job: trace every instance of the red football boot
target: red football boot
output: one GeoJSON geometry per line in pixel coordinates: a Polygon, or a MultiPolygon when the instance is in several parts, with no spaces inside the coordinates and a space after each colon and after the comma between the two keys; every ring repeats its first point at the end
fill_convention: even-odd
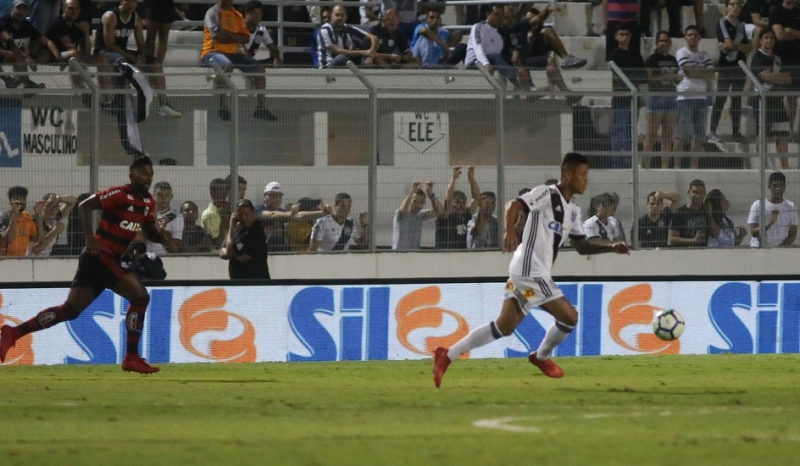
{"type": "Polygon", "coordinates": [[[549,377],[554,378],[560,378],[564,376],[564,371],[555,363],[549,358],[543,361],[538,360],[536,356],[536,352],[531,352],[528,358],[531,363],[540,369],[543,373],[549,377]]]}
{"type": "Polygon", "coordinates": [[[432,370],[434,382],[436,389],[440,387],[443,376],[451,362],[450,358],[448,356],[448,352],[449,348],[439,347],[434,348],[434,362],[432,370]]]}
{"type": "Polygon", "coordinates": [[[15,346],[15,342],[20,338],[20,334],[18,329],[16,327],[12,327],[8,325],[3,325],[0,331],[0,362],[4,362],[8,351],[15,346]]]}
{"type": "Polygon", "coordinates": [[[142,358],[138,355],[126,355],[122,363],[122,369],[127,372],[135,372],[143,374],[150,374],[159,372],[159,368],[150,365],[142,358]]]}

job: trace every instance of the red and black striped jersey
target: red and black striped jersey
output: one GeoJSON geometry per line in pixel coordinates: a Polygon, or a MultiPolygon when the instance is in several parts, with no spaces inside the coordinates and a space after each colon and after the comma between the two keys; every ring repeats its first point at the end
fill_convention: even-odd
{"type": "Polygon", "coordinates": [[[148,192],[143,196],[138,195],[130,184],[112,187],[107,190],[98,192],[97,196],[102,208],[101,218],[95,236],[99,243],[114,254],[122,255],[130,243],[145,223],[155,224],[155,217],[154,213],[155,205],[153,197],[148,192]]]}

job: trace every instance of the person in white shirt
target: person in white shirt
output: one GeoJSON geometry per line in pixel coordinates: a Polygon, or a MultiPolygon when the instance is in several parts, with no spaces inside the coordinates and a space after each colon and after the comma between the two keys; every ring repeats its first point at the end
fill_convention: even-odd
{"type": "Polygon", "coordinates": [[[182,214],[171,207],[171,202],[173,198],[173,192],[171,186],[168,182],[162,181],[155,184],[153,190],[157,213],[157,221],[158,227],[168,231],[172,234],[172,238],[166,247],[159,243],[147,242],[147,251],[157,256],[162,256],[168,253],[176,253],[181,252],[182,246],[182,238],[184,227],[184,220],[182,214]]]}
{"type": "Polygon", "coordinates": [[[594,200],[596,213],[582,224],[588,241],[597,244],[609,244],[625,241],[621,226],[616,218],[611,215],[613,208],[614,201],[612,195],[608,193],[599,194],[594,200]]]}
{"type": "MultiPolygon", "coordinates": [[[[765,222],[766,247],[787,246],[793,244],[797,234],[798,217],[795,203],[783,197],[786,186],[786,179],[784,174],[780,172],[774,172],[768,177],[770,197],[765,203],[765,211],[768,218],[765,222]]],[[[760,228],[761,203],[757,199],[751,206],[748,218],[751,237],[751,247],[759,247],[761,235],[760,228]]]]}
{"type": "Polygon", "coordinates": [[[542,185],[506,203],[505,213],[504,250],[513,254],[509,267],[509,279],[505,288],[505,297],[499,317],[495,320],[477,328],[450,348],[435,347],[433,370],[434,385],[438,388],[449,365],[464,353],[512,334],[533,307],[539,307],[553,316],[555,320],[536,351],[530,353],[528,360],[548,376],[554,378],[563,377],[564,371],[549,358],[555,347],[567,338],[577,325],[578,313],[551,277],[551,269],[559,248],[569,237],[578,253],[583,255],[613,252],[620,254],[629,254],[629,247],[623,242],[603,245],[587,242],[582,226],[580,208],[572,201],[575,195],[584,193],[588,184],[589,163],[585,156],[575,152],[566,154],[561,165],[561,181],[556,185],[542,185]],[[518,215],[523,212],[529,213],[521,243],[518,239],[515,226],[518,215]]]}
{"type": "Polygon", "coordinates": [[[360,213],[358,223],[349,218],[353,201],[348,193],[340,193],[335,196],[333,213],[317,219],[312,228],[308,250],[314,252],[321,252],[356,249],[368,244],[368,236],[365,232],[369,225],[367,221],[368,215],[365,211],[360,213]]]}
{"type": "Polygon", "coordinates": [[[499,71],[502,77],[512,82],[517,82],[517,70],[502,57],[504,42],[499,30],[504,24],[504,6],[497,4],[493,4],[486,13],[486,19],[477,23],[472,26],[468,40],[465,64],[467,68],[474,67],[476,63],[480,63],[486,67],[490,74],[494,74],[495,70],[499,71]]]}
{"type": "MultiPolygon", "coordinates": [[[[708,97],[705,93],[713,88],[712,80],[716,77],[712,61],[708,53],[698,48],[701,38],[700,29],[692,24],[685,29],[685,36],[686,46],[677,51],[676,56],[679,68],[679,74],[684,78],[675,86],[678,93],[677,101],[679,118],[676,146],[676,150],[682,151],[683,141],[687,139],[691,141],[691,152],[695,153],[704,151],[702,142],[706,139],[705,130],[709,106],[708,97]]],[[[699,157],[691,157],[691,168],[699,168],[699,157]]]]}

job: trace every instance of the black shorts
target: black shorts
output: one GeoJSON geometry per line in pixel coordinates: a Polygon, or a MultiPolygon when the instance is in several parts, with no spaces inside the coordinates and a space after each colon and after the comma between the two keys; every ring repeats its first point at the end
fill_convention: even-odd
{"type": "Polygon", "coordinates": [[[129,272],[120,265],[120,257],[106,253],[91,254],[84,251],[80,253],[78,268],[70,288],[75,288],[92,287],[95,291],[97,297],[104,290],[111,287],[120,281],[128,273],[129,272]]]}
{"type": "Polygon", "coordinates": [[[546,43],[545,39],[541,32],[538,32],[533,38],[529,40],[528,45],[528,57],[535,57],[548,56],[551,50],[550,46],[546,43]]]}
{"type": "Polygon", "coordinates": [[[176,13],[174,0],[144,0],[144,19],[158,23],[166,24],[181,20],[182,18],[176,13]]]}

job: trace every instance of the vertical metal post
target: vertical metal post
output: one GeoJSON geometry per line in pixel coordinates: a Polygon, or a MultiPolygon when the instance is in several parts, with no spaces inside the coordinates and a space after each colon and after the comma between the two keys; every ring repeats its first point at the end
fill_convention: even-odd
{"type": "Polygon", "coordinates": [[[231,147],[229,163],[231,180],[230,191],[230,202],[231,212],[234,212],[238,201],[238,164],[239,142],[238,128],[239,122],[239,93],[237,87],[232,81],[229,73],[223,67],[212,61],[212,66],[217,74],[228,86],[231,92],[229,107],[231,113],[230,128],[229,126],[231,147]]]}
{"type": "Polygon", "coordinates": [[[638,147],[638,89],[616,63],[611,61],[607,64],[625,85],[631,93],[631,135],[632,191],[633,198],[632,207],[633,212],[632,229],[632,236],[631,240],[634,247],[639,247],[638,236],[638,225],[639,203],[640,190],[639,181],[638,158],[639,154],[638,147]]]}
{"type": "Polygon", "coordinates": [[[90,183],[89,191],[93,193],[99,191],[99,177],[100,129],[101,114],[100,107],[100,89],[86,69],[78,60],[74,57],[69,60],[69,65],[71,69],[78,73],[81,78],[91,91],[92,95],[92,147],[89,159],[90,175],[90,183]]]}
{"type": "Polygon", "coordinates": [[[760,185],[760,192],[759,233],[759,248],[764,248],[765,246],[766,202],[767,180],[766,170],[767,166],[766,113],[766,94],[768,91],[753,72],[749,69],[744,61],[740,60],[738,63],[739,67],[753,84],[758,94],[759,104],[759,112],[758,121],[759,133],[757,141],[758,142],[760,185]]]}
{"type": "Polygon", "coordinates": [[[476,61],[476,66],[481,72],[496,92],[496,125],[498,150],[497,165],[497,198],[503,200],[500,204],[503,210],[499,218],[499,227],[498,236],[500,249],[502,250],[503,246],[502,234],[505,230],[505,181],[504,171],[505,157],[505,142],[504,138],[505,126],[505,121],[504,112],[506,96],[505,87],[505,80],[498,80],[480,63],[476,61]]]}
{"type": "MultiPolygon", "coordinates": [[[[378,159],[378,107],[377,90],[375,86],[352,61],[347,61],[347,67],[356,77],[369,91],[370,151],[371,151],[368,168],[368,222],[372,224],[375,218],[375,214],[377,210],[377,181],[378,159]]],[[[369,228],[369,251],[374,253],[376,250],[374,228],[369,228]]]]}
{"type": "Polygon", "coordinates": [[[278,3],[277,10],[277,20],[279,24],[277,32],[277,45],[280,55],[281,61],[283,58],[284,34],[284,25],[283,27],[284,19],[284,7],[282,3],[278,3]]]}

